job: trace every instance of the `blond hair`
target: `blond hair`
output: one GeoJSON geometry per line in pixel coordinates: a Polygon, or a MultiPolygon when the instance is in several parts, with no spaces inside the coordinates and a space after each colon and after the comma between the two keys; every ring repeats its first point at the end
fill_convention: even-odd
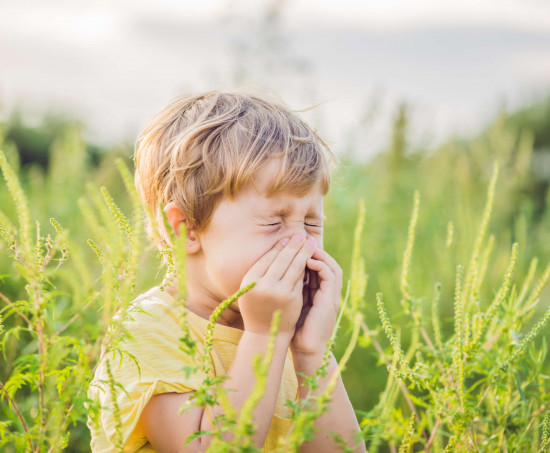
{"type": "Polygon", "coordinates": [[[271,157],[282,157],[281,171],[270,188],[270,195],[284,190],[299,196],[305,194],[319,182],[324,196],[329,190],[331,164],[337,160],[328,147],[306,123],[298,117],[282,102],[262,96],[243,92],[225,92],[214,90],[197,95],[180,97],[163,109],[147,123],[137,140],[134,153],[135,169],[135,184],[141,199],[153,212],[158,228],[158,235],[154,235],[149,222],[149,233],[158,239],[160,248],[171,242],[164,225],[162,206],[173,201],[183,212],[189,223],[188,228],[201,232],[208,225],[217,202],[224,196],[234,197],[238,190],[250,183],[257,172],[271,157]]]}

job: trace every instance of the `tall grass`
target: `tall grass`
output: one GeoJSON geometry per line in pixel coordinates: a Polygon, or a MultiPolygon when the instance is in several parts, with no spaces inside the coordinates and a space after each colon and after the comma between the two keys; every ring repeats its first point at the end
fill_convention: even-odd
{"type": "MultiPolygon", "coordinates": [[[[550,442],[550,409],[545,330],[550,316],[547,304],[541,304],[550,274],[548,235],[549,215],[536,225],[531,221],[529,200],[511,203],[528,174],[531,148],[527,135],[513,134],[498,120],[486,135],[468,145],[447,145],[431,156],[408,156],[396,149],[369,165],[342,166],[349,174],[337,178],[327,201],[326,248],[339,260],[349,279],[333,337],[326,348],[335,350],[349,395],[356,409],[368,451],[544,451],[550,442]]],[[[87,399],[86,390],[101,354],[125,355],[123,320],[136,294],[159,281],[160,258],[143,230],[144,211],[134,190],[130,172],[123,162],[106,159],[98,171],[90,171],[79,135],[72,130],[56,142],[53,159],[47,175],[34,168],[20,169],[15,148],[6,143],[0,161],[5,186],[0,193],[0,266],[0,344],[3,360],[0,364],[0,447],[6,451],[89,451],[86,417],[98,415],[98,403],[87,399]],[[71,156],[76,174],[64,174],[64,153],[71,156]]],[[[254,362],[257,384],[240,414],[233,412],[222,390],[223,376],[212,376],[208,355],[211,337],[201,347],[185,335],[181,345],[208,376],[188,407],[222,404],[227,415],[214,426],[211,451],[252,451],[253,410],[264,390],[271,348],[254,362]],[[234,443],[221,442],[221,433],[229,429],[236,434],[234,443]]],[[[294,451],[314,433],[313,422],[326,410],[335,375],[324,393],[292,403],[294,426],[289,436],[280,442],[278,451],[294,451]]],[[[182,306],[185,302],[185,255],[163,251],[169,268],[177,273],[182,306]]],[[[314,389],[328,361],[305,383],[314,389]]],[[[212,314],[209,332],[223,309],[231,304],[231,298],[212,314]]],[[[111,378],[107,384],[112,393],[125,391],[111,378]]],[[[279,324],[273,318],[272,341],[279,324]]]]}

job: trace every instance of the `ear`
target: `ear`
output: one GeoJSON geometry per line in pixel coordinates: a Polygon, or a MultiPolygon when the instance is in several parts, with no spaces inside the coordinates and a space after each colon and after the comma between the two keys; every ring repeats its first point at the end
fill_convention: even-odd
{"type": "Polygon", "coordinates": [[[168,222],[174,231],[175,235],[179,237],[181,230],[185,231],[187,236],[186,245],[186,252],[189,254],[193,254],[199,251],[201,248],[199,237],[195,231],[189,228],[189,222],[186,218],[183,212],[173,200],[164,207],[168,222]]]}

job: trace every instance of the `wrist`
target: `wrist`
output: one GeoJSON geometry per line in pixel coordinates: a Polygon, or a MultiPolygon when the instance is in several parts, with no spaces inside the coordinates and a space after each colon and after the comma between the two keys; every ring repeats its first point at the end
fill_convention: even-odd
{"type": "MultiPolygon", "coordinates": [[[[318,352],[313,354],[309,353],[302,353],[298,351],[291,349],[294,366],[296,372],[301,372],[309,376],[311,376],[317,369],[321,367],[325,354],[324,352],[318,352]]],[[[329,365],[327,368],[327,370],[333,365],[337,363],[332,352],[332,350],[329,354],[329,365]]]]}
{"type": "MultiPolygon", "coordinates": [[[[241,338],[241,340],[246,337],[246,341],[256,342],[260,345],[266,345],[269,343],[270,333],[268,332],[258,332],[250,330],[245,329],[241,338]]],[[[275,338],[275,347],[283,346],[286,350],[289,347],[292,339],[292,334],[288,333],[278,333],[275,338]]]]}
{"type": "Polygon", "coordinates": [[[317,347],[311,348],[311,347],[306,349],[297,347],[294,341],[291,341],[290,348],[292,353],[294,357],[301,359],[299,360],[309,361],[313,360],[319,357],[323,357],[325,352],[327,348],[327,344],[323,343],[315,346],[317,347]]]}
{"type": "Polygon", "coordinates": [[[312,379],[316,380],[317,384],[321,389],[318,391],[323,391],[325,385],[335,369],[337,369],[338,365],[331,351],[330,353],[328,365],[325,369],[326,375],[314,377],[315,373],[323,364],[324,354],[300,356],[293,356],[294,366],[297,378],[298,388],[298,394],[297,398],[301,400],[305,399],[312,390],[312,384],[308,381],[312,379]]]}

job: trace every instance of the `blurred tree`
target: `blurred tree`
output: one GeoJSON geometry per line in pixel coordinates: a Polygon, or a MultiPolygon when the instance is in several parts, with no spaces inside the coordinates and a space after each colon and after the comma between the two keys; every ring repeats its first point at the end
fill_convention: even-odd
{"type": "MultiPolygon", "coordinates": [[[[205,71],[214,85],[228,84],[233,87],[257,89],[274,94],[287,93],[285,101],[294,105],[312,105],[318,102],[319,96],[315,79],[315,72],[311,61],[305,56],[298,54],[293,43],[293,31],[287,24],[285,18],[288,12],[289,2],[285,0],[261,0],[255,8],[251,9],[249,4],[240,0],[234,0],[227,3],[224,11],[219,20],[227,28],[228,42],[228,50],[232,56],[228,74],[222,74],[217,66],[205,71]]],[[[307,120],[318,128],[322,129],[321,111],[314,109],[307,120]]]]}
{"type": "Polygon", "coordinates": [[[390,162],[390,169],[395,169],[402,164],[405,158],[407,143],[408,110],[407,105],[403,102],[398,108],[397,114],[394,119],[392,135],[392,141],[387,155],[390,162]]]}
{"type": "MultiPolygon", "coordinates": [[[[4,130],[5,141],[14,143],[18,151],[20,163],[23,166],[27,164],[34,163],[45,169],[47,168],[50,160],[50,150],[56,138],[60,137],[75,129],[83,129],[82,123],[76,120],[68,118],[66,115],[54,112],[49,112],[42,116],[37,124],[33,125],[29,121],[25,119],[26,113],[16,107],[2,127],[4,130]]],[[[100,147],[86,142],[86,151],[89,156],[91,162],[94,166],[98,165],[101,160],[102,151],[100,147]]]]}
{"type": "Polygon", "coordinates": [[[519,131],[528,131],[532,134],[533,146],[533,155],[529,182],[523,189],[523,193],[534,201],[535,205],[535,210],[533,213],[533,221],[539,222],[548,208],[548,195],[550,192],[550,96],[546,96],[533,104],[525,107],[514,112],[509,115],[508,122],[510,126],[519,131]]]}

